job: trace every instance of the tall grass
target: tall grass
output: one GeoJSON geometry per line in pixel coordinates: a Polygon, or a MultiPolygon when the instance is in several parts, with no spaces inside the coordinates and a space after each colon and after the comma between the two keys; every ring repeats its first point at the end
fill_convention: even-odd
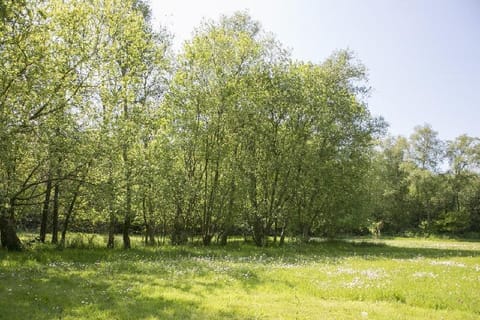
{"type": "Polygon", "coordinates": [[[135,238],[135,248],[127,251],[119,249],[109,250],[104,248],[105,239],[100,236],[79,235],[72,236],[63,251],[49,245],[35,245],[24,253],[11,253],[0,250],[0,319],[261,319],[480,319],[480,243],[471,241],[430,240],[393,238],[385,240],[351,239],[339,241],[324,241],[307,244],[288,243],[282,247],[258,248],[240,241],[234,241],[225,247],[213,245],[207,248],[193,245],[172,247],[168,245],[151,248],[141,246],[141,238],[135,238]]]}

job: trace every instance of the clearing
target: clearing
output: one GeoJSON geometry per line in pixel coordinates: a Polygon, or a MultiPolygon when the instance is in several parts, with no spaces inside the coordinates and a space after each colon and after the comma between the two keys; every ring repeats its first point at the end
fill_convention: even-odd
{"type": "Polygon", "coordinates": [[[60,250],[48,245],[38,245],[21,254],[0,250],[0,319],[291,319],[480,319],[480,242],[455,240],[390,238],[381,240],[353,239],[338,241],[321,241],[308,244],[287,243],[284,247],[257,248],[239,241],[230,243],[225,247],[214,245],[208,248],[197,246],[162,246],[154,248],[138,247],[130,250],[94,248],[60,250]]]}

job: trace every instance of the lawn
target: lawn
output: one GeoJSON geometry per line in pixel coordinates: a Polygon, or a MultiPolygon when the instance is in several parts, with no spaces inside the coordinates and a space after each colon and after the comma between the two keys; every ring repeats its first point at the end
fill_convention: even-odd
{"type": "Polygon", "coordinates": [[[210,247],[190,246],[145,248],[138,245],[132,250],[93,248],[69,248],[62,250],[46,245],[37,245],[22,253],[12,253],[0,249],[0,319],[282,319],[480,319],[480,242],[455,240],[395,239],[376,240],[354,239],[338,241],[320,241],[308,244],[287,243],[284,247],[257,248],[239,241],[230,243],[225,247],[214,245],[210,247]]]}

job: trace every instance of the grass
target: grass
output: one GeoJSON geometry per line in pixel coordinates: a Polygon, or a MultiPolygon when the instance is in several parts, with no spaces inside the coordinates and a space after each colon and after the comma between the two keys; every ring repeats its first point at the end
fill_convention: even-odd
{"type": "Polygon", "coordinates": [[[98,248],[99,239],[92,238],[88,244],[78,240],[72,242],[77,248],[59,250],[49,245],[38,245],[23,253],[0,251],[0,319],[267,319],[480,319],[480,243],[472,241],[433,240],[396,238],[382,240],[352,239],[304,244],[289,243],[283,247],[258,248],[239,242],[229,243],[227,247],[213,246],[206,248],[199,246],[165,246],[150,248],[137,247],[128,251],[98,248]]]}

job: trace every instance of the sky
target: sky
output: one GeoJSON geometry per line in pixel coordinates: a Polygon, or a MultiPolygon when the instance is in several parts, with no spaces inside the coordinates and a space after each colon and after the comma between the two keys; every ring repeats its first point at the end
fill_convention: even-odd
{"type": "Polygon", "coordinates": [[[462,134],[480,137],[480,0],[280,0],[209,0],[197,1],[175,0],[150,0],[155,23],[165,26],[174,36],[174,47],[179,49],[184,41],[190,39],[194,28],[198,26],[203,18],[216,19],[222,14],[228,15],[240,10],[248,12],[254,19],[259,21],[266,32],[271,32],[285,47],[290,49],[294,59],[321,63],[336,49],[351,49],[368,70],[369,85],[373,88],[367,105],[374,116],[383,116],[389,124],[389,132],[394,135],[409,136],[417,125],[429,124],[438,132],[441,139],[450,140],[462,134]]]}

